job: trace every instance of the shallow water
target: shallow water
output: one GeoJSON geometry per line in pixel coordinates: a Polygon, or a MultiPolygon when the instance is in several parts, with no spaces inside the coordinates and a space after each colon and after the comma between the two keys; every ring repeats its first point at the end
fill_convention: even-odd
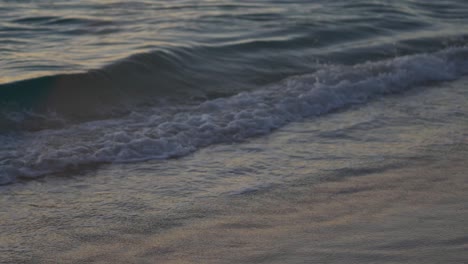
{"type": "Polygon", "coordinates": [[[9,263],[156,263],[376,263],[462,263],[467,261],[467,181],[465,176],[468,138],[468,60],[467,33],[468,5],[463,1],[430,2],[404,1],[389,3],[382,1],[269,1],[238,1],[82,1],[73,4],[67,1],[0,1],[0,221],[0,262],[9,263]]]}
{"type": "Polygon", "coordinates": [[[62,175],[4,187],[2,201],[3,236],[1,245],[9,245],[2,250],[8,261],[45,262],[145,262],[263,263],[300,263],[313,260],[347,264],[350,259],[362,263],[438,263],[459,263],[467,258],[466,251],[467,184],[465,175],[468,138],[467,80],[463,79],[378,100],[364,106],[354,107],[322,117],[304,120],[287,126],[266,137],[257,138],[243,143],[212,146],[182,159],[105,166],[75,175],[62,175]]]}

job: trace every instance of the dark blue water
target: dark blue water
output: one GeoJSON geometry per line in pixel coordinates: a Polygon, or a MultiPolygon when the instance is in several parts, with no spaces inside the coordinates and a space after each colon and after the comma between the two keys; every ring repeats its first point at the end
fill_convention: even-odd
{"type": "Polygon", "coordinates": [[[0,1],[0,263],[467,263],[467,200],[466,160],[468,151],[468,2],[464,0],[432,1],[381,1],[377,0],[335,1],[268,0],[138,1],[87,0],[79,1],[0,1]]]}

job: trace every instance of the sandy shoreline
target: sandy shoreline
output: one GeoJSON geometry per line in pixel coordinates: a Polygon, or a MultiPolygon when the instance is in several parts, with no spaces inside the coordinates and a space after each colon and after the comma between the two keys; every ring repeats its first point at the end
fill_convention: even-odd
{"type": "Polygon", "coordinates": [[[461,263],[468,258],[468,228],[464,222],[468,217],[468,179],[464,173],[467,168],[464,159],[467,151],[461,151],[432,162],[426,162],[399,169],[391,169],[359,174],[345,179],[312,184],[306,182],[298,183],[287,191],[281,188],[247,195],[250,197],[235,197],[194,208],[194,212],[211,212],[222,211],[223,215],[209,214],[205,217],[198,218],[188,213],[186,222],[182,226],[171,228],[162,232],[155,231],[157,225],[152,227],[150,222],[144,234],[127,235],[123,240],[91,243],[81,246],[52,258],[44,258],[44,262],[57,261],[65,263],[261,263],[461,263]]]}
{"type": "Polygon", "coordinates": [[[468,228],[465,223],[468,218],[468,185],[466,158],[468,154],[466,80],[388,98],[323,117],[292,124],[269,135],[240,143],[210,146],[184,158],[140,163],[114,164],[67,177],[51,177],[3,187],[0,205],[0,263],[425,263],[464,263],[468,258],[468,228]]]}

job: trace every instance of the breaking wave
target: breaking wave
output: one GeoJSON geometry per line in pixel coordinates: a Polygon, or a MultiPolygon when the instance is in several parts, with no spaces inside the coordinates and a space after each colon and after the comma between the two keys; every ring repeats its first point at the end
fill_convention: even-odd
{"type": "Polygon", "coordinates": [[[468,47],[446,49],[435,53],[406,56],[375,62],[370,62],[348,66],[329,65],[311,74],[290,77],[276,83],[259,89],[241,92],[230,96],[215,97],[186,104],[162,104],[139,108],[135,108],[126,115],[120,117],[80,123],[56,129],[49,129],[0,134],[0,143],[3,147],[0,151],[0,182],[4,184],[14,181],[19,178],[34,178],[43,175],[73,169],[92,164],[139,161],[153,159],[164,159],[182,156],[212,144],[235,142],[254,136],[263,135],[288,123],[308,117],[319,116],[347,106],[364,103],[376,97],[404,91],[410,88],[437,82],[454,80],[468,73],[468,47]]]}

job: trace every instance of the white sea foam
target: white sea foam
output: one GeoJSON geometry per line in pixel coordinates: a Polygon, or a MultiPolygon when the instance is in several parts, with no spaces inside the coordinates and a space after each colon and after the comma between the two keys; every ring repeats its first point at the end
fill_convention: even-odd
{"type": "Polygon", "coordinates": [[[0,143],[3,147],[0,151],[0,185],[13,181],[18,177],[35,177],[89,164],[112,162],[131,162],[152,159],[163,159],[182,156],[208,145],[217,143],[238,141],[246,138],[265,134],[292,121],[306,117],[317,116],[349,105],[363,103],[377,96],[404,91],[408,88],[433,82],[450,81],[468,73],[468,48],[452,48],[437,53],[408,56],[377,62],[373,62],[352,66],[328,66],[312,74],[291,77],[279,83],[250,92],[244,92],[231,97],[206,101],[196,106],[175,107],[138,110],[125,118],[90,122],[72,126],[64,129],[38,131],[0,137],[0,143]]]}

